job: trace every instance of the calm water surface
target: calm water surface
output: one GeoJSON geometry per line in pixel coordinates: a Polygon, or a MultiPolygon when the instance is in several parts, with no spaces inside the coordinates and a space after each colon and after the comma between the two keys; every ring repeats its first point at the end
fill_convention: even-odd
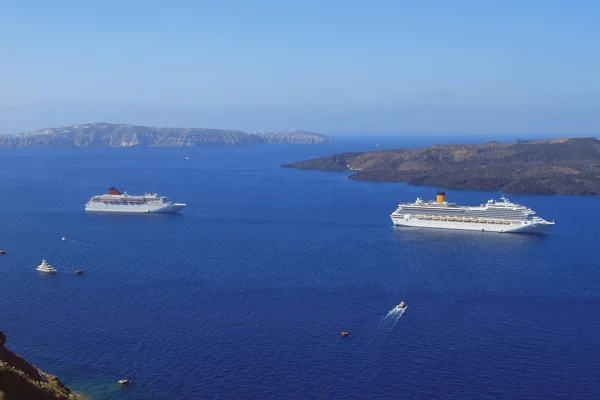
{"type": "MultiPolygon", "coordinates": [[[[557,225],[543,236],[405,229],[394,229],[389,218],[398,198],[409,202],[418,196],[433,197],[437,188],[349,181],[346,174],[280,169],[279,164],[338,152],[430,144],[440,138],[377,139],[340,140],[324,146],[267,146],[242,148],[17,150],[0,150],[0,247],[8,251],[0,260],[0,329],[7,333],[10,348],[62,379],[69,386],[100,399],[418,399],[451,398],[598,399],[600,368],[600,338],[599,199],[595,197],[507,196],[512,200],[530,206],[546,219],[556,218],[557,225]],[[113,185],[132,194],[151,190],[189,204],[180,215],[87,215],[82,209],[87,199],[113,185]],[[41,276],[33,270],[43,257],[60,271],[54,276],[41,276]],[[410,308],[400,319],[385,314],[402,299],[410,308]],[[115,383],[125,376],[134,382],[126,389],[115,383]],[[341,338],[340,331],[350,331],[350,338],[341,338]],[[83,268],[85,275],[75,276],[74,270],[83,268]]],[[[446,191],[451,202],[479,204],[500,193],[446,191]]]]}

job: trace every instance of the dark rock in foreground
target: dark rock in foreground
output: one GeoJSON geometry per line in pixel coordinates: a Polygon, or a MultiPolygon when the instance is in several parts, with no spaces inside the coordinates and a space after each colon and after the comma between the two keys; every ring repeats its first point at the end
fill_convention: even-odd
{"type": "Polygon", "coordinates": [[[455,189],[501,191],[505,193],[522,194],[546,194],[595,195],[600,194],[600,140],[592,137],[529,141],[520,140],[515,143],[488,142],[483,144],[469,145],[437,145],[423,148],[386,150],[361,153],[348,153],[282,165],[286,168],[308,169],[328,171],[355,171],[349,178],[356,180],[406,182],[412,185],[434,186],[455,189]]]}
{"type": "Polygon", "coordinates": [[[5,348],[6,337],[0,330],[0,399],[5,400],[82,400],[86,398],[73,392],[68,388],[56,377],[46,373],[36,367],[18,355],[5,348]]]}
{"type": "Polygon", "coordinates": [[[35,147],[40,148],[91,147],[185,147],[208,146],[229,146],[279,144],[317,144],[331,142],[331,138],[320,134],[301,131],[270,133],[263,132],[255,133],[246,133],[241,131],[217,129],[191,128],[164,128],[140,126],[124,124],[96,123],[87,123],[78,125],[56,128],[50,128],[28,133],[6,136],[0,136],[0,147],[11,148],[35,147]]]}

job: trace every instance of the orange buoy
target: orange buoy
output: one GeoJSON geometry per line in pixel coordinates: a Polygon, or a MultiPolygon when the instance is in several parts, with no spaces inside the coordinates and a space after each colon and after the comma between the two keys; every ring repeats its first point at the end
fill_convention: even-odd
{"type": "Polygon", "coordinates": [[[341,336],[344,337],[348,337],[349,335],[349,333],[344,331],[345,332],[341,332],[341,336]]]}

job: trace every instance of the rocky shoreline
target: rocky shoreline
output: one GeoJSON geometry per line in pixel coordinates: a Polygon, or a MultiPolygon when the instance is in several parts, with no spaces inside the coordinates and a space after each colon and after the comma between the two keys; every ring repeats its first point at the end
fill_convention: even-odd
{"type": "Polygon", "coordinates": [[[89,398],[83,395],[74,392],[63,384],[56,376],[49,374],[43,371],[31,364],[23,358],[7,349],[5,345],[7,339],[4,333],[0,330],[0,400],[89,400],[89,398]]]}

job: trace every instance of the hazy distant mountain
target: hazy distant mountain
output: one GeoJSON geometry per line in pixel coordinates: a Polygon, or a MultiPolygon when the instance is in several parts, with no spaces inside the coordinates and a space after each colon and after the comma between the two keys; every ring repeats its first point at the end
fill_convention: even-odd
{"type": "Polygon", "coordinates": [[[600,194],[600,140],[593,137],[529,141],[519,140],[515,143],[488,142],[483,144],[467,145],[438,145],[414,149],[400,149],[354,153],[346,153],[283,165],[288,168],[311,169],[330,171],[355,171],[349,179],[375,181],[400,181],[415,185],[435,186],[452,189],[483,190],[499,190],[506,193],[533,194],[566,194],[581,195],[600,194]]]}
{"type": "Polygon", "coordinates": [[[269,133],[265,132],[253,133],[246,133],[241,131],[218,129],[190,128],[164,128],[140,126],[125,124],[97,123],[87,123],[73,126],[43,129],[38,131],[6,136],[0,136],[0,147],[9,148],[21,148],[28,147],[49,148],[82,147],[184,147],[207,146],[229,146],[275,144],[317,144],[330,142],[332,139],[322,134],[298,131],[269,133]]]}

